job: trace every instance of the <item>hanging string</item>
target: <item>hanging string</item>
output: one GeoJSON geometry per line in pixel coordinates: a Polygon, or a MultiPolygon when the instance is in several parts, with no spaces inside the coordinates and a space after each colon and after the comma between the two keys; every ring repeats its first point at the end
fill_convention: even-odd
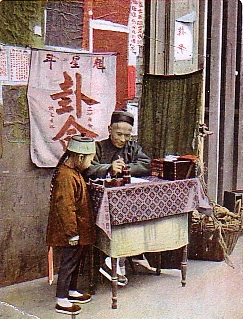
{"type": "MultiPolygon", "coordinates": [[[[144,38],[146,38],[150,40],[153,40],[154,42],[158,42],[165,45],[165,44],[168,45],[171,47],[179,49],[179,48],[172,44],[168,44],[168,43],[166,44],[164,41],[150,37],[144,34],[144,38]]],[[[205,59],[210,56],[208,55],[206,56],[199,53],[197,53],[197,56],[203,57],[205,59]]],[[[184,49],[183,50],[191,54],[194,54],[194,52],[184,49]]]]}

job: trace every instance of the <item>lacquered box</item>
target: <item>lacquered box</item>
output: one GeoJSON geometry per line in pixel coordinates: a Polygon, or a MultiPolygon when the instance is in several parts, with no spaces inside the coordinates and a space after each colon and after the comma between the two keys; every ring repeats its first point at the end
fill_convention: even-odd
{"type": "Polygon", "coordinates": [[[154,176],[161,178],[163,178],[163,164],[164,160],[163,158],[159,158],[157,159],[153,159],[151,162],[151,175],[154,176]]]}
{"type": "Polygon", "coordinates": [[[170,180],[178,180],[183,179],[192,178],[197,176],[197,170],[196,165],[193,161],[187,160],[182,160],[168,161],[164,160],[163,163],[163,179],[170,180]]]}

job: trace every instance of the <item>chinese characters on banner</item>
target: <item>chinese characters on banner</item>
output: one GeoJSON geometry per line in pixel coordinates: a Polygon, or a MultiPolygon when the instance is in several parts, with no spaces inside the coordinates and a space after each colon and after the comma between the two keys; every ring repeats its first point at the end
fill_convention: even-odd
{"type": "Polygon", "coordinates": [[[75,134],[82,134],[100,140],[108,136],[108,127],[111,115],[115,108],[116,100],[116,57],[113,55],[98,55],[43,51],[32,50],[30,73],[27,96],[29,105],[31,138],[31,159],[38,167],[54,167],[65,150],[70,137],[75,134]]]}
{"type": "Polygon", "coordinates": [[[10,51],[10,80],[13,81],[26,81],[28,80],[29,72],[30,56],[30,52],[26,50],[22,50],[14,48],[13,47],[10,51]]]}
{"type": "Polygon", "coordinates": [[[8,79],[8,75],[7,58],[7,50],[5,48],[1,48],[0,55],[0,81],[5,81],[3,80],[7,81],[8,79]]]}
{"type": "Polygon", "coordinates": [[[129,24],[129,34],[128,57],[128,70],[127,68],[128,76],[128,99],[134,99],[136,92],[136,71],[137,57],[139,53],[139,48],[143,46],[143,42],[144,20],[144,0],[131,0],[130,8],[129,21],[128,26],[129,24]]]}
{"type": "Polygon", "coordinates": [[[0,81],[13,82],[18,82],[25,83],[28,81],[29,73],[30,57],[31,51],[28,49],[7,46],[3,46],[1,47],[0,56],[0,81]]]}
{"type": "Polygon", "coordinates": [[[174,47],[175,47],[174,51],[174,55],[175,61],[182,60],[191,60],[193,57],[193,23],[185,23],[176,21],[175,24],[175,38],[174,47]]]}
{"type": "Polygon", "coordinates": [[[131,5],[129,21],[129,49],[134,53],[137,55],[139,52],[138,53],[138,48],[139,46],[143,46],[143,41],[144,21],[144,0],[131,0],[131,5]]]}

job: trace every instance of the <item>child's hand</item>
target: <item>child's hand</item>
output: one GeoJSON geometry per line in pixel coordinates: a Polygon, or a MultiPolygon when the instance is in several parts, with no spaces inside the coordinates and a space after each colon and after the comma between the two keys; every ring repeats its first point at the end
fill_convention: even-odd
{"type": "Polygon", "coordinates": [[[73,237],[68,240],[69,241],[69,245],[74,246],[78,245],[79,239],[79,235],[77,235],[73,237]]]}

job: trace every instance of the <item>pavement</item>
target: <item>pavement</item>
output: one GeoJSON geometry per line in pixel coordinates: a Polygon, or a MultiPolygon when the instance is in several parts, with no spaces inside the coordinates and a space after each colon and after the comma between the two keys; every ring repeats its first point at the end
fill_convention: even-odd
{"type": "MultiPolygon", "coordinates": [[[[160,276],[149,273],[144,269],[135,275],[128,273],[129,282],[127,286],[118,288],[118,309],[111,309],[111,284],[105,277],[103,283],[99,283],[90,303],[84,304],[79,315],[73,316],[56,313],[54,309],[55,305],[56,275],[52,286],[48,284],[47,278],[40,279],[0,288],[0,319],[65,319],[69,318],[76,319],[171,319],[243,319],[243,257],[242,252],[243,236],[241,235],[234,250],[229,257],[235,268],[230,267],[225,261],[218,262],[195,260],[188,260],[186,287],[181,287],[181,274],[179,270],[163,270],[160,276]]],[[[88,285],[84,275],[80,280],[80,284],[84,287],[88,285]]]]}

